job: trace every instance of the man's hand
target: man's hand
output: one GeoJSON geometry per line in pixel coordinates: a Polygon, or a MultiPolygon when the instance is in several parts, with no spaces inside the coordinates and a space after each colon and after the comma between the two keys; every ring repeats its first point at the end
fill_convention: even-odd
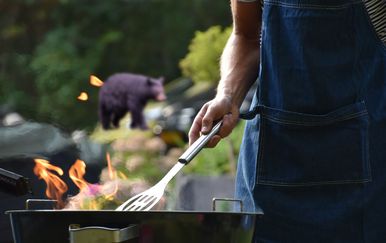
{"type": "Polygon", "coordinates": [[[218,97],[206,103],[201,109],[195,118],[189,132],[189,143],[190,145],[197,140],[201,133],[205,134],[209,133],[213,126],[216,122],[222,120],[223,123],[218,134],[211,139],[206,146],[209,147],[215,147],[220,140],[225,137],[228,136],[236,125],[238,120],[239,114],[238,106],[232,103],[231,97],[221,96],[223,97],[218,97]]]}
{"type": "Polygon", "coordinates": [[[231,0],[232,13],[234,22],[233,26],[233,30],[228,40],[221,57],[220,69],[221,77],[217,90],[217,94],[215,98],[204,105],[196,116],[189,133],[189,141],[190,145],[197,140],[201,133],[205,134],[209,132],[214,124],[221,119],[223,122],[219,133],[212,138],[207,145],[207,147],[214,147],[223,138],[229,135],[237,123],[239,115],[239,109],[250,87],[256,80],[258,75],[260,54],[259,47],[259,39],[261,24],[261,8],[260,1],[246,2],[235,0],[231,0]]]}

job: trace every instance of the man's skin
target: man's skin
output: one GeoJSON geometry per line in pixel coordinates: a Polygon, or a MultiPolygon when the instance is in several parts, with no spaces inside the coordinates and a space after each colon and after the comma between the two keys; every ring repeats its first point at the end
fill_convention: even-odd
{"type": "Polygon", "coordinates": [[[189,133],[189,143],[191,144],[199,137],[201,133],[205,134],[209,132],[216,121],[222,120],[223,123],[219,133],[212,138],[207,145],[207,147],[214,147],[223,138],[229,135],[238,122],[239,110],[246,94],[251,86],[256,80],[258,76],[260,53],[260,48],[261,10],[261,4],[259,0],[252,2],[242,2],[235,0],[231,0],[231,7],[233,19],[233,31],[223,51],[221,59],[220,69],[221,78],[218,85],[216,97],[203,106],[195,118],[189,133]]]}

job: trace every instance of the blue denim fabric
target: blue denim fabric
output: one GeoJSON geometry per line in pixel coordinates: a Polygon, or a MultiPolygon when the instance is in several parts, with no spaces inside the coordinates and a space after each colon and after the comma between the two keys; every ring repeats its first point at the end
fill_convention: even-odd
{"type": "Polygon", "coordinates": [[[264,211],[264,217],[256,221],[255,242],[386,242],[386,146],[386,47],[377,36],[367,14],[363,2],[359,0],[269,0],[264,2],[262,33],[260,80],[259,88],[252,107],[258,106],[259,115],[247,122],[240,152],[236,182],[236,198],[244,200],[244,207],[249,211],[264,211]]]}

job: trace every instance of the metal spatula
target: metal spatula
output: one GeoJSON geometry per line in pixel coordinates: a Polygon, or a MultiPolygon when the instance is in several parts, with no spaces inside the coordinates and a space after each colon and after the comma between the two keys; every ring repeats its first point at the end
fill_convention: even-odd
{"type": "Polygon", "coordinates": [[[208,134],[200,136],[179,158],[178,161],[172,168],[156,185],[141,193],[129,199],[117,208],[116,211],[147,211],[151,209],[161,198],[167,185],[174,176],[187,164],[194,158],[209,141],[220,129],[222,123],[221,121],[216,124],[208,134]]]}

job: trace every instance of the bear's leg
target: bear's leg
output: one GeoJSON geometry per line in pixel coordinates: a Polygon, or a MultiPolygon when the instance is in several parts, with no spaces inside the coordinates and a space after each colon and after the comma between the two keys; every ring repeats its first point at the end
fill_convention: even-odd
{"type": "Polygon", "coordinates": [[[108,130],[110,127],[111,114],[111,110],[107,109],[102,103],[99,107],[99,119],[101,123],[104,130],[108,130]]]}
{"type": "Polygon", "coordinates": [[[137,128],[137,127],[143,130],[149,129],[145,121],[145,119],[143,113],[143,106],[137,106],[133,109],[131,109],[132,118],[131,127],[132,128],[137,128]]]}
{"type": "Polygon", "coordinates": [[[118,128],[119,126],[119,121],[124,117],[125,113],[126,112],[119,111],[117,113],[116,111],[113,115],[112,119],[112,123],[115,128],[118,128]]]}

